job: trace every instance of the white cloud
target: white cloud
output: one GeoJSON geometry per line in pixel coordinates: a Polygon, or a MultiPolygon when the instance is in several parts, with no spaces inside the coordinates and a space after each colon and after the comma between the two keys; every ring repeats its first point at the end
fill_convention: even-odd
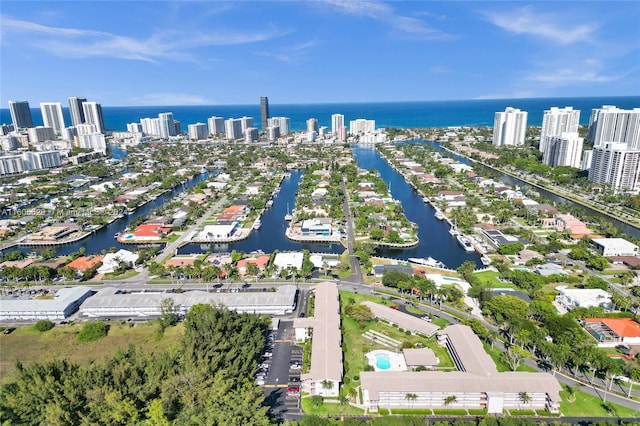
{"type": "Polygon", "coordinates": [[[166,31],[156,33],[147,38],[136,38],[112,33],[72,28],[53,27],[11,18],[3,15],[1,19],[2,41],[9,35],[20,34],[20,40],[56,56],[73,58],[106,57],[154,62],[164,59],[184,61],[196,61],[188,51],[195,48],[206,46],[218,46],[246,44],[265,41],[284,33],[272,27],[253,32],[234,31],[225,33],[201,32],[194,30],[188,32],[166,31]]]}
{"type": "Polygon", "coordinates": [[[288,48],[284,48],[277,52],[272,52],[262,51],[255,53],[259,56],[267,57],[271,57],[280,60],[280,61],[289,63],[294,62],[296,58],[303,56],[307,50],[321,43],[316,40],[310,40],[308,41],[299,43],[295,45],[288,48]]]}
{"type": "Polygon", "coordinates": [[[325,0],[325,3],[329,4],[337,8],[342,12],[346,14],[365,17],[382,22],[390,26],[394,30],[404,35],[412,38],[428,40],[447,39],[455,38],[454,36],[437,29],[427,26],[422,20],[412,17],[399,14],[388,4],[378,1],[325,0]]]}
{"type": "Polygon", "coordinates": [[[557,18],[551,14],[534,11],[532,7],[528,6],[519,9],[507,12],[491,12],[485,14],[486,18],[493,24],[511,33],[529,35],[539,37],[550,40],[556,43],[568,45],[580,42],[590,42],[597,25],[592,24],[579,24],[581,25],[570,24],[564,19],[557,18]]]}
{"type": "Polygon", "coordinates": [[[155,93],[149,93],[138,96],[135,96],[128,99],[128,105],[160,106],[181,105],[211,105],[216,103],[199,95],[196,95],[185,93],[157,92],[155,93]]]}

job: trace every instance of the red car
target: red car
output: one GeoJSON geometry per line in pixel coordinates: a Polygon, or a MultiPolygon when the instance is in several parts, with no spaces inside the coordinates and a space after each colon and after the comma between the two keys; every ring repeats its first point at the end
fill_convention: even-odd
{"type": "Polygon", "coordinates": [[[399,310],[398,306],[394,305],[391,305],[390,308],[395,310],[399,310]]]}
{"type": "Polygon", "coordinates": [[[299,394],[300,392],[300,388],[298,387],[288,387],[287,390],[287,394],[291,395],[295,394],[299,394]]]}

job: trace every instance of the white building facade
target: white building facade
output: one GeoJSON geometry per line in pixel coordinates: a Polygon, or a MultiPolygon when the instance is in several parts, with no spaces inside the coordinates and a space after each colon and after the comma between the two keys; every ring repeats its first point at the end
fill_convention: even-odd
{"type": "Polygon", "coordinates": [[[512,107],[507,107],[504,112],[496,112],[495,115],[493,135],[493,146],[516,146],[523,145],[525,140],[528,113],[512,107]]]}
{"type": "Polygon", "coordinates": [[[57,102],[48,102],[44,103],[40,103],[41,110],[44,126],[53,128],[56,135],[61,135],[63,129],[67,126],[65,126],[61,103],[57,102]]]}

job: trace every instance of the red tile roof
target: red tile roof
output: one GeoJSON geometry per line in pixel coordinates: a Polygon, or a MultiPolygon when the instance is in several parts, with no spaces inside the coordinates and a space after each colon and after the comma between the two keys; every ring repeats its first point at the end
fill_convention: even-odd
{"type": "Polygon", "coordinates": [[[640,337],[640,324],[632,318],[586,318],[584,322],[590,322],[594,323],[599,322],[605,325],[620,337],[640,337]]]}
{"type": "Polygon", "coordinates": [[[86,256],[82,256],[74,260],[65,266],[76,269],[80,271],[84,271],[92,267],[101,262],[104,256],[95,256],[90,258],[86,256]]]}

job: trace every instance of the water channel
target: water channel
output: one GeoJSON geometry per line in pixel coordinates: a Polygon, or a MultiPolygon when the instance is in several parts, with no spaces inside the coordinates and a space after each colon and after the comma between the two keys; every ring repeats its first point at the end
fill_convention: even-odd
{"type": "MultiPolygon", "coordinates": [[[[353,146],[354,153],[358,166],[365,169],[376,168],[390,188],[393,198],[400,201],[408,219],[418,225],[419,244],[415,247],[407,249],[379,249],[377,254],[386,257],[401,259],[430,256],[443,262],[450,268],[455,268],[468,259],[481,266],[478,254],[465,252],[455,238],[448,234],[449,227],[446,222],[437,220],[434,215],[434,210],[429,204],[423,203],[422,197],[404,180],[403,176],[392,168],[377,152],[373,146],[353,146]]],[[[293,209],[295,204],[295,196],[302,171],[293,171],[291,175],[283,180],[279,194],[274,200],[273,206],[264,213],[261,219],[262,225],[261,230],[253,231],[249,238],[233,244],[189,244],[178,250],[180,254],[212,252],[228,252],[235,250],[247,253],[261,250],[268,253],[278,250],[282,251],[307,249],[311,252],[334,253],[343,253],[344,247],[339,244],[302,244],[288,240],[285,236],[286,223],[284,217],[288,210],[293,209]]],[[[112,248],[132,248],[130,246],[120,244],[113,238],[115,234],[124,230],[132,220],[143,215],[147,215],[154,209],[159,207],[179,193],[209,178],[213,172],[206,172],[198,175],[184,184],[160,196],[129,215],[115,221],[81,241],[55,248],[57,255],[66,255],[84,247],[87,254],[96,253],[112,248]]],[[[539,189],[532,188],[554,202],[575,204],[563,198],[539,189]]],[[[640,231],[633,227],[614,221],[615,226],[632,235],[640,236],[640,231]]],[[[500,180],[510,185],[527,186],[524,182],[503,175],[500,180]]],[[[122,158],[127,152],[114,146],[112,153],[114,158],[122,158]]],[[[419,140],[406,143],[425,143],[443,151],[438,143],[419,140]]],[[[466,164],[474,164],[469,159],[455,155],[457,160],[466,164]]],[[[603,216],[599,213],[583,207],[586,212],[595,216],[603,216]]],[[[15,247],[9,250],[33,251],[27,247],[15,247]]]]}

